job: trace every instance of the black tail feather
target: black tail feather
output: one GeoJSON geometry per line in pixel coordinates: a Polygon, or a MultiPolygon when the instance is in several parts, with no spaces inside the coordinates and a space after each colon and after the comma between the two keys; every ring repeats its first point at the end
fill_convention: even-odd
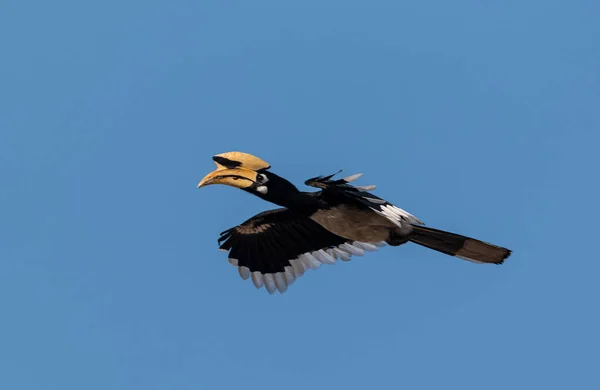
{"type": "Polygon", "coordinates": [[[422,226],[413,226],[413,230],[409,237],[410,241],[429,248],[449,255],[458,257],[472,262],[483,263],[502,264],[506,258],[510,256],[511,250],[468,237],[449,232],[422,226]]]}

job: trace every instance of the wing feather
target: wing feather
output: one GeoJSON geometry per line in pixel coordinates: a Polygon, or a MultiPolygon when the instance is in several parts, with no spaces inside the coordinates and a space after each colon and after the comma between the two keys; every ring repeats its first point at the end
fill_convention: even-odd
{"type": "Polygon", "coordinates": [[[401,227],[408,224],[423,225],[422,221],[413,215],[404,210],[367,191],[375,188],[375,186],[368,186],[356,187],[349,184],[348,183],[357,179],[361,174],[352,175],[342,179],[332,180],[333,175],[315,177],[305,181],[306,185],[322,189],[322,197],[334,196],[338,198],[342,197],[348,201],[356,202],[367,207],[401,227]]]}
{"type": "Polygon", "coordinates": [[[258,288],[265,287],[269,293],[284,292],[307,268],[317,269],[322,263],[331,264],[337,259],[329,253],[334,253],[343,260],[349,260],[353,254],[363,253],[361,244],[345,239],[330,232],[309,218],[286,208],[265,211],[235,227],[222,232],[218,240],[221,250],[229,251],[229,262],[238,268],[241,277],[246,280],[251,276],[252,283],[258,288]]]}

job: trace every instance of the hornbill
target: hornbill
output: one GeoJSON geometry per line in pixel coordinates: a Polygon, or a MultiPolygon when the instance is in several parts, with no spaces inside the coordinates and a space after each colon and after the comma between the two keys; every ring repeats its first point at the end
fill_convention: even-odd
{"type": "Polygon", "coordinates": [[[271,165],[257,157],[243,152],[228,152],[212,156],[218,168],[206,176],[198,183],[198,188],[209,185],[220,184],[238,188],[282,207],[260,213],[237,226],[222,232],[218,241],[221,250],[229,252],[229,262],[238,269],[240,276],[244,279],[250,278],[257,288],[264,286],[271,295],[278,290],[282,293],[308,269],[317,269],[322,263],[330,264],[339,259],[347,261],[354,255],[363,255],[365,251],[373,251],[384,245],[397,246],[408,242],[412,242],[440,252],[476,263],[500,264],[511,255],[511,250],[468,237],[424,226],[423,222],[408,212],[370,193],[376,186],[353,186],[348,183],[357,179],[361,174],[333,180],[336,174],[316,177],[307,180],[304,184],[321,189],[316,192],[301,192],[289,181],[269,171],[271,165]]]}

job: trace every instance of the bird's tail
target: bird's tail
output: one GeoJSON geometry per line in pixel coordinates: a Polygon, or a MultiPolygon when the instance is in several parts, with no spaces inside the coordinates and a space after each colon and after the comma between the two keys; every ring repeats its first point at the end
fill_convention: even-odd
{"type": "Polygon", "coordinates": [[[409,237],[410,241],[437,251],[453,256],[477,263],[485,263],[502,264],[504,260],[510,256],[511,250],[468,237],[449,232],[422,226],[413,226],[413,230],[409,237]]]}

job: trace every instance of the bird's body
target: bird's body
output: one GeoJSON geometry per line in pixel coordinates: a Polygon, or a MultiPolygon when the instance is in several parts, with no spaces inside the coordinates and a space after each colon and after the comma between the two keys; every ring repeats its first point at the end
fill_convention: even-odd
{"type": "Polygon", "coordinates": [[[213,156],[217,169],[200,181],[199,188],[211,184],[224,184],[242,189],[277,205],[281,208],[260,213],[241,224],[222,233],[219,239],[220,249],[229,252],[229,262],[237,267],[242,278],[251,278],[257,288],[264,286],[271,294],[277,290],[282,292],[308,269],[314,269],[325,263],[333,263],[338,259],[347,261],[352,256],[363,255],[365,251],[373,251],[384,245],[398,246],[410,241],[446,254],[474,262],[500,264],[511,254],[510,250],[468,237],[427,227],[419,219],[402,209],[370,193],[374,186],[356,187],[349,184],[361,175],[355,175],[333,181],[333,175],[316,177],[305,181],[306,185],[319,188],[317,192],[301,192],[293,184],[269,171],[270,165],[255,156],[238,152],[230,152],[213,156]]]}
{"type": "Polygon", "coordinates": [[[329,231],[335,234],[350,240],[373,243],[387,241],[390,236],[396,230],[397,226],[388,219],[376,214],[370,209],[351,204],[341,204],[337,206],[325,209],[320,209],[310,216],[310,219],[314,221],[329,231]]]}

